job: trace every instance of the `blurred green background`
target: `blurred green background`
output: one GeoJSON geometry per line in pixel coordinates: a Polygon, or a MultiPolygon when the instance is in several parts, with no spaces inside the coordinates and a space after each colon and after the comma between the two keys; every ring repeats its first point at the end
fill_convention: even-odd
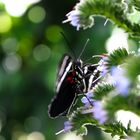
{"type": "MultiPolygon", "coordinates": [[[[47,112],[49,104],[54,94],[56,74],[59,62],[64,53],[69,53],[72,55],[66,42],[60,32],[63,32],[68,39],[75,52],[78,57],[88,37],[90,40],[82,57],[82,60],[86,60],[95,54],[100,54],[105,53],[105,42],[110,35],[111,29],[112,28],[110,23],[104,26],[105,19],[96,18],[95,26],[91,29],[76,31],[76,28],[72,27],[69,23],[62,25],[62,21],[66,19],[66,14],[72,10],[77,1],[73,0],[68,1],[62,0],[56,0],[58,1],[50,0],[1,0],[0,3],[0,140],[68,140],[68,136],[61,134],[56,137],[55,133],[63,129],[63,122],[67,119],[61,117],[54,120],[49,118],[47,112]]],[[[83,139],[87,140],[102,139],[101,132],[97,129],[89,126],[89,134],[83,138],[80,137],[74,138],[69,134],[71,139],[81,140],[83,139]]]]}

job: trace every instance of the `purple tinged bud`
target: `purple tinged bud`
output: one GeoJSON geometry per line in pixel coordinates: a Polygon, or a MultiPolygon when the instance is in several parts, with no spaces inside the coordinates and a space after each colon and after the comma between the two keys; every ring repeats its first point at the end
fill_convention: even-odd
{"type": "Polygon", "coordinates": [[[70,121],[66,121],[65,123],[64,121],[64,132],[67,132],[71,130],[72,128],[72,123],[70,121]]]}
{"type": "Polygon", "coordinates": [[[107,120],[107,111],[105,110],[104,109],[101,101],[94,101],[93,103],[93,107],[91,108],[86,108],[84,111],[83,109],[81,113],[84,114],[92,113],[93,114],[93,118],[97,120],[100,124],[104,124],[107,120]]]}
{"type": "Polygon", "coordinates": [[[95,101],[93,105],[95,106],[93,106],[93,110],[92,114],[93,112],[93,117],[98,120],[100,124],[104,124],[107,120],[107,112],[103,109],[103,105],[102,105],[101,101],[95,101]]]}
{"type": "Polygon", "coordinates": [[[71,25],[75,27],[77,27],[77,29],[78,31],[81,25],[80,24],[80,12],[77,11],[77,10],[73,10],[66,15],[68,19],[63,21],[63,23],[70,22],[71,25]]]}
{"type": "Polygon", "coordinates": [[[97,67],[97,71],[98,69],[101,73],[101,76],[105,76],[106,75],[108,71],[106,65],[107,62],[105,61],[109,58],[106,57],[103,57],[99,62],[98,64],[100,65],[97,67]]]}
{"type": "Polygon", "coordinates": [[[93,97],[93,92],[91,91],[87,93],[86,92],[86,96],[89,98],[93,97]]]}
{"type": "Polygon", "coordinates": [[[78,3],[75,8],[75,9],[70,12],[66,15],[67,17],[67,19],[62,22],[65,23],[70,22],[71,25],[77,28],[78,31],[80,28],[86,29],[87,28],[91,28],[94,24],[94,20],[93,16],[89,16],[89,17],[84,15],[84,13],[80,12],[77,7],[80,3],[78,3]]]}
{"type": "Polygon", "coordinates": [[[90,97],[93,97],[93,92],[89,92],[85,94],[86,96],[87,97],[83,97],[81,100],[83,104],[84,103],[86,107],[91,106],[91,102],[92,103],[95,101],[90,97]]]}

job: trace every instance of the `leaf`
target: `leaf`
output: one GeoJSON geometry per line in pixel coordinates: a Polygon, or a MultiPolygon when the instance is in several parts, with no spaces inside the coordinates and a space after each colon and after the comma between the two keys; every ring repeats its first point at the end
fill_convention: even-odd
{"type": "Polygon", "coordinates": [[[71,121],[73,125],[72,131],[75,131],[76,133],[76,134],[80,135],[84,136],[82,135],[87,135],[87,130],[86,125],[93,125],[99,128],[105,132],[107,133],[111,133],[111,136],[114,137],[116,135],[120,136],[120,138],[124,138],[127,134],[132,135],[134,133],[130,128],[130,124],[131,126],[130,121],[127,128],[124,127],[121,122],[113,122],[112,124],[112,122],[104,124],[100,124],[91,116],[93,115],[89,113],[87,114],[83,114],[82,111],[86,108],[82,107],[80,108],[79,108],[75,111],[73,112],[69,118],[70,122],[71,121]]]}
{"type": "MultiPolygon", "coordinates": [[[[130,5],[127,4],[127,2],[125,5],[121,0],[84,0],[83,2],[83,0],[76,4],[75,8],[74,13],[78,13],[78,15],[76,15],[77,19],[77,23],[76,21],[78,27],[83,27],[83,29],[86,29],[87,27],[91,28],[94,24],[93,25],[94,19],[94,17],[97,16],[104,17],[115,23],[117,26],[123,29],[131,35],[137,37],[139,37],[140,35],[140,25],[139,23],[133,24],[132,22],[127,16],[128,13],[126,11],[127,7],[126,4],[129,5],[127,6],[131,9],[132,9],[131,3],[130,5]],[[88,24],[92,22],[90,21],[93,21],[92,24],[88,24]]],[[[135,0],[135,6],[139,11],[139,0],[135,0]]],[[[71,20],[73,19],[67,18],[71,20]]],[[[73,21],[70,22],[73,23],[73,21]]]]}
{"type": "Polygon", "coordinates": [[[106,60],[107,62],[107,67],[110,68],[114,66],[116,66],[120,65],[124,63],[126,59],[129,55],[126,49],[125,48],[121,48],[114,50],[110,55],[109,53],[108,60],[106,60]]]}
{"type": "Polygon", "coordinates": [[[104,131],[108,133],[111,133],[111,135],[113,138],[116,134],[117,135],[121,137],[124,137],[126,135],[127,129],[123,126],[121,122],[115,122],[113,123],[112,123],[104,125],[105,130],[104,131]]]}
{"type": "Polygon", "coordinates": [[[140,0],[132,0],[133,5],[134,5],[136,10],[140,11],[140,0]]]}
{"type": "Polygon", "coordinates": [[[114,86],[112,84],[104,83],[98,83],[93,89],[94,97],[93,98],[97,100],[101,100],[102,98],[106,96],[113,90],[114,90],[114,86]]]}
{"type": "Polygon", "coordinates": [[[69,117],[70,122],[72,122],[73,126],[72,131],[75,131],[77,134],[82,135],[87,135],[87,130],[86,125],[95,125],[97,124],[97,120],[96,120],[93,118],[91,113],[83,114],[83,111],[85,111],[85,107],[80,107],[82,108],[77,108],[77,110],[72,113],[69,117]]]}
{"type": "Polygon", "coordinates": [[[84,136],[82,135],[87,135],[87,128],[85,126],[81,126],[80,128],[76,130],[76,134],[79,135],[84,136]]]}

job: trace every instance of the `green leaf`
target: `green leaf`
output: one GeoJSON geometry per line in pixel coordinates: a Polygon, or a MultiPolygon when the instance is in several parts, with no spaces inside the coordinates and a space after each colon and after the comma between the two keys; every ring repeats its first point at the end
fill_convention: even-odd
{"type": "Polygon", "coordinates": [[[97,122],[98,121],[94,119],[91,113],[84,114],[81,112],[83,112],[85,108],[84,107],[80,107],[82,108],[79,108],[75,111],[73,112],[69,118],[70,122],[71,121],[73,125],[72,131],[75,131],[78,135],[82,135],[82,136],[87,134],[87,130],[86,125],[93,125],[99,128],[105,132],[107,133],[111,133],[111,135],[112,137],[116,135],[121,136],[119,137],[124,138],[124,137],[128,135],[126,134],[132,135],[132,133],[135,133],[130,129],[130,125],[132,124],[129,123],[127,128],[124,127],[121,122],[113,122],[112,124],[112,122],[104,124],[102,124],[102,125],[97,122]]]}
{"type": "MultiPolygon", "coordinates": [[[[126,13],[130,11],[128,10],[127,9],[127,5],[126,7],[127,2],[125,5],[122,1],[116,0],[83,0],[85,1],[80,1],[75,7],[75,8],[80,14],[80,15],[79,19],[83,19],[77,23],[81,23],[83,27],[87,27],[87,26],[91,27],[91,23],[90,26],[85,24],[85,25],[82,23],[86,23],[87,19],[93,18],[92,20],[94,21],[94,19],[93,17],[98,16],[104,17],[115,23],[117,26],[122,28],[131,35],[137,37],[139,37],[140,35],[140,24],[138,23],[133,24],[129,18],[127,16],[128,13],[126,13]]],[[[140,3],[136,2],[140,0],[135,0],[135,6],[138,10],[139,8],[139,4],[140,3]]],[[[130,4],[128,7],[131,9],[132,9],[130,4]]],[[[94,25],[93,23],[92,25],[94,25]]]]}
{"type": "Polygon", "coordinates": [[[79,135],[84,136],[82,135],[87,135],[87,128],[85,126],[81,126],[80,128],[76,130],[76,134],[79,135]]]}
{"type": "Polygon", "coordinates": [[[126,49],[124,48],[120,48],[115,50],[110,54],[109,54],[107,62],[107,67],[110,68],[113,66],[117,66],[123,64],[124,63],[126,59],[129,55],[126,49]]]}
{"type": "Polygon", "coordinates": [[[134,5],[136,10],[140,11],[140,0],[132,0],[133,5],[134,5]]]}
{"type": "Polygon", "coordinates": [[[94,97],[93,98],[97,100],[101,100],[102,98],[107,96],[113,89],[114,91],[114,86],[112,84],[104,83],[98,83],[93,89],[94,97]]]}
{"type": "Polygon", "coordinates": [[[77,108],[77,110],[72,113],[69,117],[70,122],[72,122],[73,126],[72,131],[74,131],[78,134],[81,135],[85,135],[87,134],[87,130],[86,125],[95,125],[97,124],[97,120],[94,119],[91,113],[83,114],[83,111],[85,111],[85,107],[80,107],[82,108],[77,108]]]}
{"type": "Polygon", "coordinates": [[[127,128],[123,126],[124,125],[120,122],[116,122],[107,124],[102,127],[105,127],[105,130],[104,131],[108,133],[111,133],[111,136],[114,137],[116,135],[120,136],[120,140],[121,138],[125,138],[127,136],[132,136],[135,132],[130,128],[131,126],[131,122],[130,120],[127,126],[127,128]]]}

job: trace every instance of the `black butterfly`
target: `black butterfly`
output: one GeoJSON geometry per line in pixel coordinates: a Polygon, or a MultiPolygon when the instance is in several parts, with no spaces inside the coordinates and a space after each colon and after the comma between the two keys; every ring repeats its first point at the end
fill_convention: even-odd
{"type": "Polygon", "coordinates": [[[100,72],[96,69],[98,67],[95,65],[87,65],[89,64],[83,65],[83,63],[80,59],[75,61],[76,60],[73,60],[71,56],[67,54],[65,54],[62,59],[60,65],[59,70],[57,75],[56,88],[55,90],[56,94],[51,103],[49,106],[49,116],[53,118],[57,117],[61,115],[67,115],[71,107],[74,103],[76,99],[77,96],[83,93],[83,94],[87,92],[93,87],[96,82],[92,82],[97,80],[100,72]]]}

